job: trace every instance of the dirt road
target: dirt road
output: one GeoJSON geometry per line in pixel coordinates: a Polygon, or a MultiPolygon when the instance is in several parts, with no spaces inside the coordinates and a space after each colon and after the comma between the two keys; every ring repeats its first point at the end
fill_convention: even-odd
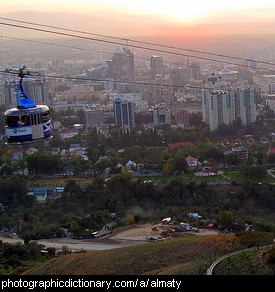
{"type": "MultiPolygon", "coordinates": [[[[66,238],[63,238],[59,239],[43,239],[35,241],[45,246],[46,247],[53,247],[57,249],[58,250],[62,249],[63,246],[66,246],[68,249],[73,251],[82,250],[90,251],[103,250],[118,248],[127,246],[132,244],[130,242],[124,243],[106,243],[105,241],[99,242],[93,242],[93,240],[79,240],[66,238]]],[[[21,239],[15,237],[11,238],[0,236],[0,240],[4,242],[13,243],[21,242],[21,243],[25,242],[21,239]]],[[[132,242],[133,245],[137,243],[133,242],[132,242]]]]}
{"type": "MultiPolygon", "coordinates": [[[[144,224],[146,225],[141,225],[126,227],[119,228],[113,231],[114,232],[101,238],[93,239],[85,239],[79,240],[75,239],[67,238],[45,239],[37,240],[38,243],[43,245],[46,247],[53,247],[57,249],[62,249],[63,246],[65,246],[70,250],[74,251],[79,250],[93,251],[100,250],[105,250],[146,243],[146,238],[152,237],[156,238],[161,235],[166,226],[156,225],[154,229],[152,224],[144,224]]],[[[23,243],[23,240],[11,235],[0,234],[0,239],[4,242],[14,243],[19,242],[23,243]]],[[[178,235],[177,237],[181,236],[200,235],[213,234],[218,232],[212,230],[205,230],[197,233],[187,232],[178,235]]]]}

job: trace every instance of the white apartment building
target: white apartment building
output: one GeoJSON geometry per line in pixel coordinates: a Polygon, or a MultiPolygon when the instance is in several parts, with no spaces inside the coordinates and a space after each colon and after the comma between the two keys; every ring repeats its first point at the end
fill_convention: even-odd
{"type": "Polygon", "coordinates": [[[275,113],[275,94],[266,94],[264,95],[265,103],[265,104],[269,106],[270,110],[274,112],[272,113],[275,113]]]}
{"type": "Polygon", "coordinates": [[[167,105],[163,103],[156,105],[153,109],[153,117],[154,123],[155,125],[170,124],[171,122],[171,112],[167,105]]]}
{"type": "Polygon", "coordinates": [[[235,118],[234,104],[234,100],[231,95],[230,92],[222,90],[216,90],[206,91],[206,89],[203,93],[202,105],[203,119],[204,122],[209,125],[211,131],[217,128],[219,124],[223,123],[228,124],[232,122],[235,118]]]}
{"type": "Polygon", "coordinates": [[[266,94],[275,94],[275,75],[255,75],[257,76],[253,76],[253,83],[257,90],[258,91],[261,93],[261,97],[263,98],[265,93],[266,94]]]}
{"type": "Polygon", "coordinates": [[[240,118],[242,122],[244,125],[248,125],[255,122],[257,117],[256,100],[256,91],[254,87],[252,86],[241,86],[236,88],[235,88],[233,92],[235,105],[235,119],[240,118]]]}
{"type": "Polygon", "coordinates": [[[212,89],[203,91],[202,105],[203,121],[208,124],[211,131],[217,128],[219,124],[223,123],[228,125],[234,121],[235,119],[240,118],[242,123],[245,125],[255,122],[257,114],[256,105],[256,94],[254,88],[250,86],[242,86],[238,87],[235,87],[228,90],[216,90],[212,89]]]}

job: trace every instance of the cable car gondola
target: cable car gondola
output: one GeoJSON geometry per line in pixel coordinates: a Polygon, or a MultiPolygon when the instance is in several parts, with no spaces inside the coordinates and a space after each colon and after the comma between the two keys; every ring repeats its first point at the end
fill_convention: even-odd
{"type": "Polygon", "coordinates": [[[21,144],[32,143],[40,140],[47,139],[52,137],[51,128],[51,121],[49,111],[49,107],[46,105],[36,105],[32,100],[28,98],[24,91],[23,86],[23,79],[26,74],[29,74],[24,72],[25,66],[19,69],[18,76],[21,78],[17,86],[16,96],[17,100],[17,106],[18,107],[6,110],[4,114],[5,118],[5,122],[7,141],[8,144],[21,144]]]}

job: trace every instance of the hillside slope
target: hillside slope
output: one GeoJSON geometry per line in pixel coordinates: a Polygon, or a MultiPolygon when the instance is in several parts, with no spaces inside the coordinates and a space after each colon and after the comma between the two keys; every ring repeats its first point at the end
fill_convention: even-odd
{"type": "Polygon", "coordinates": [[[126,275],[149,274],[179,274],[192,275],[205,273],[206,266],[205,261],[208,265],[224,253],[255,245],[270,244],[274,235],[273,233],[253,232],[251,234],[247,233],[243,235],[227,234],[185,237],[168,240],[109,250],[79,253],[74,253],[58,257],[48,262],[27,271],[23,274],[34,275],[126,275]]]}

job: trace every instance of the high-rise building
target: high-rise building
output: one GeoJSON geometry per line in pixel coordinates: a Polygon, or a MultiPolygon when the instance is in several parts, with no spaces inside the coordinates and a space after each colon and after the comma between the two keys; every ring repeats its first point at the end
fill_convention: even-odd
{"type": "Polygon", "coordinates": [[[189,121],[188,116],[188,110],[186,109],[177,109],[175,112],[175,122],[177,125],[184,126],[188,125],[189,121]]]}
{"type": "Polygon", "coordinates": [[[164,73],[164,69],[163,58],[164,57],[160,56],[153,55],[151,58],[151,77],[153,80],[158,78],[156,77],[163,77],[164,73]]]}
{"type": "Polygon", "coordinates": [[[16,91],[17,87],[17,83],[14,81],[6,81],[4,85],[4,89],[5,103],[5,108],[7,109],[12,108],[17,106],[16,91]]]}
{"type": "Polygon", "coordinates": [[[220,90],[211,90],[210,92],[205,90],[203,93],[202,105],[203,119],[204,122],[209,125],[211,131],[217,128],[220,123],[228,124],[235,119],[234,113],[235,115],[234,107],[233,103],[234,101],[232,97],[228,91],[220,90]]]}
{"type": "Polygon", "coordinates": [[[264,96],[265,104],[269,106],[270,110],[274,112],[272,113],[275,113],[275,94],[265,94],[264,96]]]}
{"type": "Polygon", "coordinates": [[[153,110],[153,117],[154,123],[155,125],[170,124],[171,122],[171,112],[167,105],[165,103],[161,103],[161,104],[156,105],[153,110]]]}
{"type": "Polygon", "coordinates": [[[134,110],[135,104],[132,102],[124,101],[120,98],[117,98],[113,103],[114,110],[115,124],[122,126],[126,126],[133,127],[135,126],[135,121],[134,110]]]}
{"type": "Polygon", "coordinates": [[[193,63],[192,61],[189,67],[189,77],[195,79],[199,79],[200,77],[200,66],[198,62],[193,61],[193,63]]]}
{"type": "Polygon", "coordinates": [[[103,111],[98,107],[94,105],[89,108],[84,110],[85,116],[86,126],[89,128],[96,127],[100,127],[104,125],[105,120],[105,116],[103,111]]]}
{"type": "Polygon", "coordinates": [[[264,75],[254,75],[253,78],[253,83],[256,88],[259,93],[260,91],[260,97],[262,97],[263,98],[266,93],[271,94],[275,94],[275,75],[273,74],[266,74],[264,75]]]}
{"type": "Polygon", "coordinates": [[[203,121],[208,124],[211,131],[217,128],[219,124],[223,123],[228,125],[239,117],[243,125],[248,125],[255,122],[257,114],[256,105],[256,94],[254,88],[250,86],[242,86],[238,87],[234,87],[227,91],[225,90],[204,90],[203,95],[202,101],[202,105],[203,121]]]}
{"type": "Polygon", "coordinates": [[[107,61],[108,71],[108,78],[112,78],[115,80],[123,80],[121,81],[133,80],[135,79],[135,77],[134,54],[133,54],[130,49],[123,47],[124,48],[118,47],[111,60],[107,61]]]}
{"type": "Polygon", "coordinates": [[[256,89],[251,86],[242,86],[237,88],[233,91],[235,104],[235,119],[240,118],[242,122],[244,125],[248,125],[256,121],[257,114],[256,105],[256,89]]]}

